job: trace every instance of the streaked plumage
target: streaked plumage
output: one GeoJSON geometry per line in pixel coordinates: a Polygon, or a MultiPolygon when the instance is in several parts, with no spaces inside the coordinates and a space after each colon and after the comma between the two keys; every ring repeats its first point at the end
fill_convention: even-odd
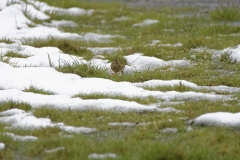
{"type": "Polygon", "coordinates": [[[117,73],[121,71],[123,75],[123,71],[125,67],[125,63],[116,58],[115,58],[111,64],[111,68],[114,73],[117,73]]]}

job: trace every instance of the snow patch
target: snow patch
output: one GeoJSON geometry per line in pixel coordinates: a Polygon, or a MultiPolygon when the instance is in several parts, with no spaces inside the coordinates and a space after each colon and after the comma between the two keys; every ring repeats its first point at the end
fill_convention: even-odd
{"type": "Polygon", "coordinates": [[[159,131],[162,133],[174,133],[178,132],[178,129],[176,128],[165,128],[159,131]]]}
{"type": "Polygon", "coordinates": [[[118,122],[111,122],[107,124],[110,126],[123,126],[128,127],[141,126],[151,124],[150,122],[137,123],[125,122],[122,123],[118,122]]]}
{"type": "Polygon", "coordinates": [[[58,27],[67,27],[74,28],[78,26],[78,24],[72,21],[66,20],[51,20],[51,22],[50,23],[44,22],[43,24],[48,26],[60,28],[58,27]]]}
{"type": "Polygon", "coordinates": [[[101,154],[93,153],[89,155],[88,154],[88,159],[102,159],[111,158],[115,158],[113,159],[117,158],[117,155],[113,153],[109,153],[101,154]]]}
{"type": "Polygon", "coordinates": [[[122,17],[116,18],[114,18],[114,21],[124,21],[131,20],[131,18],[123,16],[122,17]]]}
{"type": "Polygon", "coordinates": [[[160,22],[157,20],[147,19],[143,21],[144,22],[134,24],[131,26],[136,27],[142,27],[147,26],[158,23],[160,22]]]}
{"type": "Polygon", "coordinates": [[[234,127],[239,128],[240,126],[240,112],[236,113],[222,112],[217,112],[213,113],[207,113],[200,116],[194,119],[187,122],[187,124],[191,124],[195,126],[217,126],[230,127],[234,127]]]}
{"type": "MultiPolygon", "coordinates": [[[[0,120],[3,124],[4,123],[11,125],[12,126],[6,128],[14,128],[30,130],[35,129],[39,129],[49,127],[58,127],[64,131],[68,132],[69,133],[89,133],[94,132],[97,130],[94,128],[78,127],[66,126],[62,123],[54,123],[48,118],[38,118],[34,116],[33,116],[31,112],[26,112],[22,110],[20,113],[19,109],[16,113],[16,109],[11,109],[9,110],[4,112],[0,112],[1,118],[0,116],[0,120]],[[14,113],[13,115],[5,114],[7,113],[14,113]]],[[[11,133],[5,133],[9,136],[10,136],[16,140],[36,140],[36,137],[30,136],[17,136],[11,133]]]]}
{"type": "Polygon", "coordinates": [[[164,60],[153,57],[145,56],[144,57],[142,53],[136,53],[131,55],[125,56],[124,56],[127,61],[128,64],[132,64],[130,66],[126,66],[124,72],[129,73],[127,72],[139,71],[148,70],[152,70],[158,68],[169,66],[187,66],[191,65],[190,61],[186,60],[176,60],[164,61],[164,60]]]}
{"type": "Polygon", "coordinates": [[[0,150],[4,150],[5,148],[5,144],[1,142],[0,143],[0,150]]]}
{"type": "Polygon", "coordinates": [[[53,153],[61,150],[65,150],[65,147],[58,147],[53,149],[47,150],[43,151],[46,153],[53,153]]]}
{"type": "Polygon", "coordinates": [[[2,133],[5,135],[10,137],[15,141],[34,141],[38,140],[38,138],[34,136],[24,136],[16,135],[12,133],[4,132],[6,133],[2,133]]]}

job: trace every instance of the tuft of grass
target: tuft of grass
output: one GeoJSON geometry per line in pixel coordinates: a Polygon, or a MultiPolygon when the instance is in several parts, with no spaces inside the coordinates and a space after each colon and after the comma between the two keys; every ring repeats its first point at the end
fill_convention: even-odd
{"type": "Polygon", "coordinates": [[[214,20],[226,22],[229,21],[239,21],[240,19],[240,13],[239,6],[227,5],[229,6],[223,6],[219,7],[215,10],[211,12],[210,13],[211,19],[214,20]]]}
{"type": "Polygon", "coordinates": [[[193,48],[197,48],[202,47],[207,45],[205,45],[206,43],[206,38],[202,37],[194,37],[190,39],[187,41],[188,42],[184,44],[184,48],[185,47],[189,49],[193,48]]]}
{"type": "Polygon", "coordinates": [[[107,98],[112,99],[118,99],[128,101],[133,101],[137,102],[141,104],[148,104],[157,103],[158,101],[158,99],[157,99],[152,96],[144,97],[146,98],[140,97],[129,97],[124,95],[118,94],[109,94],[99,93],[95,93],[85,94],[81,93],[73,96],[74,97],[78,97],[82,99],[109,99],[107,98]]]}
{"type": "Polygon", "coordinates": [[[103,54],[104,58],[108,59],[111,63],[115,58],[116,58],[120,60],[120,61],[125,63],[126,64],[127,64],[126,60],[123,56],[127,55],[126,51],[124,54],[124,51],[120,50],[118,51],[110,54],[104,53],[103,54]]]}
{"type": "Polygon", "coordinates": [[[15,58],[13,57],[20,58],[26,58],[30,56],[20,54],[14,51],[9,51],[4,55],[10,57],[11,57],[15,58]]]}
{"type": "Polygon", "coordinates": [[[0,40],[0,42],[7,43],[5,44],[10,44],[15,43],[13,41],[8,38],[4,37],[3,36],[0,40]]]}
{"type": "Polygon", "coordinates": [[[28,104],[23,102],[11,100],[7,100],[5,101],[4,101],[0,103],[0,110],[1,112],[7,110],[17,108],[17,109],[21,109],[27,111],[31,110],[32,107],[28,104]]]}
{"type": "Polygon", "coordinates": [[[67,73],[71,73],[76,74],[82,77],[92,77],[107,78],[109,77],[108,70],[97,66],[90,63],[81,63],[77,61],[76,61],[72,64],[65,62],[64,66],[60,66],[56,69],[60,72],[67,73]]]}
{"type": "Polygon", "coordinates": [[[175,91],[182,92],[189,91],[193,91],[194,89],[190,87],[182,85],[180,82],[179,85],[169,86],[164,86],[150,87],[149,86],[143,87],[145,89],[150,90],[163,91],[161,92],[170,91],[175,91]]]}
{"type": "Polygon", "coordinates": [[[51,138],[55,138],[59,136],[59,134],[61,131],[61,129],[60,128],[56,126],[57,127],[49,127],[37,129],[33,130],[31,134],[32,136],[36,136],[36,137],[45,139],[47,137],[51,136],[51,138]]]}
{"type": "Polygon", "coordinates": [[[213,91],[212,89],[202,88],[195,89],[187,86],[185,86],[180,83],[179,85],[169,86],[160,86],[150,87],[148,86],[142,87],[147,90],[160,91],[164,92],[168,91],[172,91],[185,92],[192,91],[204,93],[211,93],[215,92],[215,94],[227,95],[231,94],[227,91],[213,91]]]}
{"type": "Polygon", "coordinates": [[[224,102],[220,100],[216,101],[212,102],[214,101],[201,100],[196,102],[187,101],[178,105],[175,105],[175,108],[181,110],[185,111],[186,112],[181,114],[185,116],[183,117],[188,117],[188,119],[192,119],[198,116],[206,113],[219,112],[229,112],[234,113],[238,112],[238,108],[237,107],[238,103],[237,100],[232,100],[228,102],[224,102]],[[226,108],[226,104],[228,105],[226,108]]]}
{"type": "Polygon", "coordinates": [[[6,63],[10,64],[11,63],[10,60],[12,58],[8,57],[7,58],[3,56],[0,56],[0,61],[6,63]]]}
{"type": "Polygon", "coordinates": [[[48,95],[54,95],[54,93],[52,92],[39,87],[33,86],[35,85],[31,85],[28,87],[24,87],[26,88],[22,91],[27,92],[29,92],[41,94],[48,95]]]}
{"type": "Polygon", "coordinates": [[[37,47],[43,47],[50,46],[59,48],[62,51],[67,54],[84,57],[87,60],[89,60],[93,58],[94,54],[90,51],[87,49],[86,44],[87,42],[76,40],[72,39],[58,38],[52,36],[48,36],[48,38],[44,39],[40,38],[24,39],[22,41],[23,44],[32,46],[37,47]]]}
{"type": "Polygon", "coordinates": [[[220,59],[221,62],[224,62],[229,64],[236,63],[237,63],[237,60],[231,60],[230,54],[226,53],[222,53],[224,54],[221,54],[220,59]]]}

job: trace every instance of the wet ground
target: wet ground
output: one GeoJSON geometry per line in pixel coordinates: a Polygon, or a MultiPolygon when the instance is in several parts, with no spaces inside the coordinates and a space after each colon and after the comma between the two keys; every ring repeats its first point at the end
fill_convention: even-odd
{"type": "Polygon", "coordinates": [[[158,9],[159,8],[168,6],[171,7],[198,7],[204,9],[211,9],[215,8],[219,6],[228,5],[240,6],[240,0],[92,0],[90,1],[95,1],[110,2],[118,2],[127,4],[128,6],[135,7],[149,7],[158,9]]]}

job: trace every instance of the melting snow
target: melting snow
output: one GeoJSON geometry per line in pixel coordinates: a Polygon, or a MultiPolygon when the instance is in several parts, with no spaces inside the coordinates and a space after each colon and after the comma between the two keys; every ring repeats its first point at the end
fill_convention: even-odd
{"type": "Polygon", "coordinates": [[[55,27],[72,27],[73,28],[78,26],[75,22],[67,20],[51,20],[51,22],[50,23],[44,22],[46,23],[42,23],[48,26],[55,27]]]}
{"type": "Polygon", "coordinates": [[[165,128],[159,131],[162,133],[174,133],[178,132],[178,129],[176,128],[165,128]]]}
{"type": "Polygon", "coordinates": [[[38,138],[34,136],[24,136],[16,135],[12,133],[7,133],[7,132],[2,134],[6,135],[10,137],[15,141],[34,141],[38,140],[38,138]]]}
{"type": "Polygon", "coordinates": [[[223,54],[225,54],[229,55],[229,59],[233,62],[238,62],[239,64],[240,60],[240,44],[234,47],[224,48],[226,49],[220,50],[209,49],[205,47],[204,47],[193,49],[191,49],[191,52],[197,52],[201,53],[206,52],[211,53],[213,54],[213,58],[218,57],[219,57],[223,54]]]}
{"type": "MultiPolygon", "coordinates": [[[[1,3],[0,9],[2,9],[0,13],[0,19],[5,21],[0,26],[0,36],[11,39],[17,41],[21,40],[23,38],[45,38],[50,35],[55,37],[66,38],[73,38],[81,40],[93,40],[91,41],[107,40],[117,36],[109,35],[104,35],[93,33],[84,33],[83,35],[79,35],[74,33],[64,33],[56,28],[52,27],[48,27],[40,24],[36,25],[23,14],[23,11],[27,10],[30,15],[35,17],[31,18],[37,18],[41,20],[50,18],[43,12],[54,12],[60,14],[65,14],[77,16],[84,15],[84,14],[91,15],[95,10],[87,10],[79,8],[74,8],[64,9],[50,6],[43,2],[34,1],[32,0],[28,0],[29,3],[26,7],[26,3],[20,0],[17,0],[18,3],[9,6],[5,6],[8,0],[2,0],[1,3]],[[36,6],[41,10],[36,10],[36,6]],[[29,25],[34,26],[34,27],[27,26],[29,25]]],[[[51,23],[57,23],[55,20],[51,23]]]]}
{"type": "Polygon", "coordinates": [[[130,127],[139,126],[151,124],[150,122],[146,123],[146,122],[141,123],[137,123],[125,122],[122,123],[118,122],[111,122],[107,124],[110,126],[123,126],[130,127]]]}
{"type": "Polygon", "coordinates": [[[147,19],[143,21],[144,22],[134,24],[131,26],[136,27],[140,27],[147,26],[158,23],[160,22],[157,20],[147,19]]]}
{"type": "Polygon", "coordinates": [[[192,120],[188,121],[188,124],[192,124],[196,126],[224,126],[235,127],[239,128],[240,126],[240,113],[235,113],[221,112],[217,112],[215,113],[210,113],[204,114],[192,120]]]}
{"type": "Polygon", "coordinates": [[[122,17],[116,18],[114,18],[114,21],[124,21],[131,20],[131,18],[123,16],[122,17]]]}
{"type": "Polygon", "coordinates": [[[129,73],[129,72],[131,73],[135,71],[151,70],[162,67],[171,66],[188,66],[190,65],[190,61],[186,60],[176,60],[164,61],[164,60],[153,57],[145,56],[144,57],[142,53],[136,53],[131,55],[125,56],[125,58],[130,66],[126,66],[124,72],[129,73]]]}
{"type": "Polygon", "coordinates": [[[5,148],[5,144],[1,142],[0,143],[0,150],[6,149],[5,148]]]}
{"type": "Polygon", "coordinates": [[[110,153],[102,154],[93,153],[89,155],[88,158],[89,159],[100,159],[113,158],[117,158],[117,155],[113,153],[110,153]]]}
{"type": "MultiPolygon", "coordinates": [[[[48,118],[38,118],[34,116],[33,116],[31,112],[26,112],[22,110],[18,109],[12,109],[2,112],[0,112],[0,121],[2,122],[10,125],[11,126],[6,128],[30,129],[28,130],[35,129],[39,129],[49,127],[58,127],[64,131],[68,132],[69,133],[90,133],[96,131],[96,129],[94,128],[78,127],[66,126],[62,123],[52,123],[50,119],[48,118]]],[[[37,138],[26,136],[22,137],[13,135],[13,134],[8,133],[6,134],[17,140],[24,140],[35,139],[37,138]]]]}
{"type": "Polygon", "coordinates": [[[56,152],[61,150],[65,150],[65,147],[57,147],[59,148],[55,148],[50,150],[45,150],[46,153],[51,153],[56,152]]]}
{"type": "Polygon", "coordinates": [[[41,2],[33,0],[28,0],[28,2],[32,4],[32,5],[40,8],[40,11],[45,12],[56,13],[62,15],[60,14],[66,15],[77,16],[88,15],[92,15],[94,11],[93,9],[86,10],[81,8],[78,8],[74,7],[66,9],[55,7],[50,6],[46,3],[45,2],[41,2]]]}
{"type": "MultiPolygon", "coordinates": [[[[83,78],[77,75],[61,73],[50,67],[49,59],[55,67],[62,66],[66,64],[83,63],[93,64],[100,67],[108,69],[110,74],[110,61],[101,59],[94,59],[87,61],[81,57],[71,56],[54,47],[46,47],[38,48],[21,44],[22,38],[47,38],[51,36],[63,38],[70,38],[87,41],[97,41],[99,42],[108,41],[115,37],[126,38],[119,35],[104,35],[90,32],[78,34],[74,33],[64,33],[55,27],[64,26],[77,27],[76,23],[64,20],[58,21],[53,20],[47,24],[35,24],[23,14],[27,7],[32,19],[45,20],[50,18],[48,14],[52,12],[74,16],[80,16],[84,15],[89,16],[93,15],[94,10],[90,9],[74,8],[64,9],[50,6],[46,3],[32,0],[28,0],[28,4],[21,0],[15,0],[15,4],[7,5],[8,0],[1,0],[0,5],[0,19],[5,22],[0,25],[0,38],[5,38],[16,42],[12,44],[0,43],[1,56],[6,60],[6,56],[7,52],[12,51],[28,56],[27,58],[11,58],[10,62],[15,68],[6,63],[0,62],[0,71],[1,75],[0,82],[0,102],[4,102],[9,99],[17,102],[21,101],[30,104],[33,108],[46,106],[58,109],[86,110],[93,109],[120,111],[123,112],[127,111],[172,112],[178,113],[182,112],[171,107],[171,100],[186,101],[210,100],[213,101],[219,100],[224,101],[234,99],[229,95],[220,95],[212,93],[190,92],[180,92],[172,91],[166,92],[145,90],[144,87],[166,86],[183,85],[197,90],[206,89],[213,91],[226,91],[230,93],[240,92],[240,88],[224,86],[199,86],[193,83],[182,80],[171,80],[167,81],[157,80],[152,80],[141,83],[117,82],[108,79],[96,78],[83,78]],[[92,99],[84,100],[80,98],[71,98],[78,93],[98,93],[110,95],[123,95],[130,98],[137,97],[145,97],[152,96],[160,101],[155,104],[145,105],[130,101],[126,101],[108,98],[104,99],[92,99]],[[30,86],[39,87],[54,93],[54,95],[44,95],[22,91],[30,86]],[[165,108],[160,108],[161,104],[169,102],[170,106],[165,108]]],[[[48,118],[37,118],[30,112],[26,112],[17,109],[13,109],[0,113],[0,121],[10,124],[10,128],[20,128],[29,129],[47,127],[58,127],[66,132],[73,133],[89,133],[97,130],[94,128],[66,126],[62,123],[54,123],[48,118]]],[[[169,66],[173,67],[178,66],[192,66],[191,62],[187,60],[176,60],[166,61],[153,57],[146,56],[142,53],[135,53],[124,57],[128,64],[124,70],[125,74],[130,74],[147,70],[152,70],[157,68],[169,66]]],[[[211,119],[208,114],[200,116],[192,121],[195,125],[201,124],[212,125],[223,125],[238,126],[239,122],[236,119],[239,113],[234,114],[230,113],[211,113],[211,119]]],[[[234,48],[227,48],[221,51],[213,50],[209,51],[216,57],[224,53],[229,54],[229,58],[233,61],[240,62],[240,45],[234,48]]],[[[105,48],[87,48],[97,56],[105,53],[110,54],[120,49],[120,48],[103,47],[105,48]]],[[[133,26],[146,26],[160,22],[157,20],[146,19],[141,23],[134,24],[133,26]]],[[[175,44],[158,44],[160,45],[177,47],[183,45],[180,43],[175,44]]],[[[126,20],[125,16],[115,20],[113,21],[126,20]]],[[[161,41],[155,40],[152,45],[156,45],[161,41]]]]}
{"type": "Polygon", "coordinates": [[[230,57],[229,57],[231,61],[235,62],[233,61],[240,62],[240,45],[239,45],[234,48],[228,48],[224,50],[227,50],[227,54],[228,53],[230,57]]]}
{"type": "Polygon", "coordinates": [[[180,47],[183,45],[181,43],[171,44],[162,44],[160,40],[152,40],[152,43],[147,45],[151,46],[155,46],[158,45],[156,46],[169,47],[180,47]]]}
{"type": "Polygon", "coordinates": [[[88,50],[89,50],[96,55],[99,55],[100,53],[100,55],[104,53],[109,54],[110,54],[119,50],[120,50],[120,48],[110,47],[105,47],[99,48],[101,47],[97,47],[93,48],[88,48],[88,50]]]}
{"type": "Polygon", "coordinates": [[[181,47],[183,45],[181,43],[177,43],[175,44],[159,44],[159,46],[168,47],[181,47]]]}

